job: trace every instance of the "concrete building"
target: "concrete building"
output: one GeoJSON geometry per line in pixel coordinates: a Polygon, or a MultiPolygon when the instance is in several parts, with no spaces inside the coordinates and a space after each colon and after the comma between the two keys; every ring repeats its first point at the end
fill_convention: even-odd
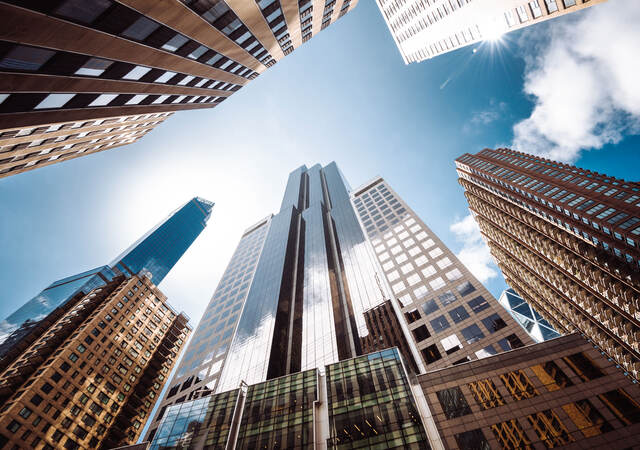
{"type": "Polygon", "coordinates": [[[1,448],[69,449],[92,448],[106,448],[135,443],[163,387],[190,330],[187,317],[172,310],[162,293],[146,276],[118,277],[84,295],[79,295],[65,305],[66,311],[45,327],[41,327],[36,338],[0,375],[0,443],[1,448]]]}
{"type": "Polygon", "coordinates": [[[384,18],[405,63],[419,62],[480,41],[495,40],[505,33],[583,9],[607,0],[375,0],[384,18]]]}
{"type": "Polygon", "coordinates": [[[573,166],[506,149],[486,149],[475,155],[465,154],[456,160],[459,182],[464,187],[469,206],[507,282],[560,333],[579,331],[590,338],[637,379],[640,373],[640,183],[626,181],[573,166]]]}
{"type": "Polygon", "coordinates": [[[353,207],[358,215],[362,228],[367,234],[380,269],[379,274],[390,287],[397,300],[401,319],[410,330],[410,339],[418,349],[421,357],[421,372],[449,366],[509,350],[534,342],[488,291],[469,271],[383,178],[377,177],[355,190],[351,194],[353,207]]]}
{"type": "Polygon", "coordinates": [[[174,111],[215,107],[256,77],[355,7],[358,0],[210,0],[55,0],[46,2],[9,0],[0,2],[0,16],[4,25],[0,28],[0,177],[19,173],[59,161],[135,141],[174,111]],[[91,139],[85,139],[84,133],[92,134],[91,139]],[[129,128],[118,130],[120,123],[129,128]],[[72,126],[79,129],[67,132],[72,126]],[[117,126],[108,126],[116,120],[117,126]]]}

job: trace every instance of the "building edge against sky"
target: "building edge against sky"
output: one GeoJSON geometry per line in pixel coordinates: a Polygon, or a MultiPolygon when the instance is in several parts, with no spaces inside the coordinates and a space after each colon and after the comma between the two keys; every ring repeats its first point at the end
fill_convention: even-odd
{"type": "Polygon", "coordinates": [[[43,2],[8,1],[0,3],[3,26],[0,30],[0,178],[135,141],[175,111],[215,107],[260,74],[353,9],[359,0],[277,0],[265,1],[219,0],[213,5],[209,2],[169,0],[160,3],[155,0],[58,0],[43,2]],[[123,120],[122,125],[108,126],[110,122],[123,120]]]}
{"type": "Polygon", "coordinates": [[[530,337],[380,177],[351,193],[336,163],[325,166],[300,167],[290,174],[280,211],[263,219],[245,231],[198,325],[146,436],[152,437],[169,406],[237,388],[242,381],[251,384],[302,370],[311,369],[383,348],[398,346],[413,372],[422,372],[494,354],[534,342],[530,337]],[[368,218],[359,211],[378,198],[377,207],[384,211],[384,220],[366,231],[368,218]],[[371,245],[371,237],[385,239],[387,257],[371,245]],[[387,228],[394,236],[384,236],[387,228]]]}
{"type": "Polygon", "coordinates": [[[583,9],[608,0],[423,0],[376,0],[377,4],[405,64],[422,61],[459,48],[481,41],[494,41],[499,39],[502,34],[583,9]]]}
{"type": "Polygon", "coordinates": [[[456,160],[457,172],[470,208],[490,249],[508,283],[560,333],[582,332],[637,379],[640,372],[640,183],[627,181],[565,164],[507,149],[486,149],[474,155],[467,153],[456,160]]]}
{"type": "Polygon", "coordinates": [[[0,323],[1,340],[8,340],[7,345],[0,343],[0,359],[14,345],[16,339],[22,339],[24,334],[31,324],[44,318],[71,298],[81,292],[85,293],[109,281],[119,274],[133,275],[143,272],[147,274],[155,284],[159,284],[204,229],[210,217],[214,204],[202,198],[195,197],[178,208],[143,236],[108,265],[56,281],[11,314],[0,323]],[[14,339],[6,339],[18,329],[14,339]],[[27,321],[31,321],[26,327],[20,328],[27,321]]]}

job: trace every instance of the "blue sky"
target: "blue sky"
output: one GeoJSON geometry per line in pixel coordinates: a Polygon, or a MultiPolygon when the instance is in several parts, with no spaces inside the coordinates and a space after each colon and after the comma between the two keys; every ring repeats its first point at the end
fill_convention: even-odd
{"type": "MultiPolygon", "coordinates": [[[[639,63],[628,58],[610,63],[621,52],[634,56],[640,44],[637,28],[639,8],[635,0],[619,0],[505,36],[501,46],[476,45],[417,64],[405,66],[373,1],[362,0],[357,8],[250,83],[217,109],[177,113],[138,143],[0,180],[0,314],[3,318],[53,281],[106,263],[177,206],[196,194],[216,202],[209,226],[160,286],[177,308],[184,309],[197,323],[244,229],[278,208],[288,173],[301,164],[337,162],[353,187],[381,174],[441,238],[456,252],[467,252],[476,271],[487,277],[492,269],[485,249],[466,222],[450,229],[468,215],[467,205],[457,180],[453,160],[465,152],[515,143],[520,150],[551,154],[583,167],[631,180],[638,180],[640,93],[633,78],[640,72],[639,63]],[[612,47],[598,44],[614,29],[623,37],[612,47]],[[586,25],[593,27],[593,33],[581,33],[586,25]]],[[[505,286],[495,267],[486,284],[496,296],[505,286]]]]}

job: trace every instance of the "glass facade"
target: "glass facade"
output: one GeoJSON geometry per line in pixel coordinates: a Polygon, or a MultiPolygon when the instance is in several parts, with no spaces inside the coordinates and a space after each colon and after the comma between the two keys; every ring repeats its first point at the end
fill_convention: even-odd
{"type": "Polygon", "coordinates": [[[546,319],[544,319],[539,313],[511,288],[504,290],[499,300],[502,305],[511,315],[527,332],[536,342],[540,342],[561,336],[546,319]]]}
{"type": "Polygon", "coordinates": [[[111,266],[116,268],[126,274],[136,274],[142,271],[149,273],[154,284],[158,285],[204,229],[213,209],[213,203],[197,197],[192,199],[169,216],[137,241],[121,255],[112,262],[111,266]]]}
{"type": "Polygon", "coordinates": [[[384,449],[400,448],[405,449],[430,449],[428,442],[399,352],[396,347],[328,366],[326,374],[331,438],[327,442],[329,449],[375,448],[384,449]]]}
{"type": "Polygon", "coordinates": [[[386,350],[329,365],[319,370],[313,369],[284,376],[241,388],[170,406],[162,420],[152,440],[150,450],[204,449],[284,449],[321,448],[325,443],[329,449],[376,448],[430,449],[426,435],[400,354],[396,347],[386,350]]]}
{"type": "Polygon", "coordinates": [[[0,341],[4,341],[10,334],[28,320],[37,321],[42,319],[56,308],[62,305],[75,295],[81,292],[86,293],[95,288],[103,285],[119,273],[130,275],[145,272],[150,275],[153,282],[157,286],[203,230],[211,214],[213,203],[197,197],[188,202],[151,230],[135,243],[108,266],[102,266],[92,270],[56,281],[0,323],[0,341]]]}

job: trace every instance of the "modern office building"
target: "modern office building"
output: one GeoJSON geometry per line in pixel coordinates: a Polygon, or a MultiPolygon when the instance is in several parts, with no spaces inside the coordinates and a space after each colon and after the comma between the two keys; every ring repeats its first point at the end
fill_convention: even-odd
{"type": "Polygon", "coordinates": [[[399,198],[388,190],[383,180],[376,179],[352,195],[346,181],[335,163],[326,166],[300,167],[290,174],[280,211],[246,230],[181,361],[148,435],[151,439],[169,407],[215,393],[230,392],[245,383],[251,385],[287,375],[318,368],[361,355],[396,346],[412,372],[423,372],[525,345],[533,342],[529,336],[399,198]],[[377,228],[363,228],[356,212],[379,197],[389,204],[382,206],[392,237],[381,222],[377,228]],[[384,239],[393,255],[392,267],[378,247],[375,252],[369,239],[384,239]],[[398,251],[392,238],[400,239],[402,251],[398,251]],[[406,288],[399,289],[400,278],[406,281],[406,288]],[[396,277],[393,273],[396,269],[404,275],[396,277]]]}
{"type": "Polygon", "coordinates": [[[498,301],[529,334],[535,342],[541,342],[561,336],[539,313],[511,288],[503,291],[498,301]]]}
{"type": "Polygon", "coordinates": [[[10,365],[0,372],[0,448],[14,448],[55,449],[108,448],[135,443],[163,387],[190,330],[187,317],[172,310],[166,298],[147,276],[119,276],[84,295],[78,295],[65,304],[66,311],[46,326],[41,327],[36,338],[10,365]]]}
{"type": "Polygon", "coordinates": [[[586,8],[607,0],[380,0],[376,1],[405,63],[419,62],[477,42],[496,39],[505,33],[586,8]]]}
{"type": "Polygon", "coordinates": [[[169,112],[106,118],[95,120],[64,122],[25,127],[10,128],[0,131],[0,178],[16,174],[62,161],[132,143],[139,139],[173,113],[169,112]]]}
{"type": "Polygon", "coordinates": [[[121,145],[146,133],[153,125],[140,125],[174,111],[215,107],[253,79],[355,7],[358,0],[170,0],[159,2],[152,0],[74,0],[28,1],[6,0],[0,2],[0,16],[3,20],[0,36],[0,134],[11,138],[0,144],[0,176],[8,176],[58,161],[104,149],[108,144],[121,145]],[[122,121],[139,129],[122,133],[112,130],[86,140],[76,134],[95,133],[101,122],[122,121]],[[82,128],[69,135],[54,133],[55,127],[71,123],[82,128]],[[69,142],[53,147],[35,142],[66,137],[69,142]],[[34,147],[52,151],[48,159],[38,158],[34,147]],[[23,151],[24,144],[33,146],[28,152],[23,151]],[[42,136],[43,128],[50,131],[48,137],[42,136]],[[12,137],[18,133],[24,138],[17,141],[12,137]]]}
{"type": "Polygon", "coordinates": [[[535,342],[500,305],[488,291],[469,271],[382,177],[377,177],[352,192],[353,207],[359,217],[361,225],[372,245],[380,269],[379,274],[386,282],[397,299],[400,310],[399,318],[409,327],[411,339],[419,351],[422,365],[419,372],[445,367],[509,350],[535,342]]]}
{"type": "MultiPolygon", "coordinates": [[[[213,203],[196,196],[170,214],[109,264],[95,269],[56,281],[30,300],[0,323],[0,340],[12,343],[27,338],[28,330],[34,323],[43,319],[77,295],[87,293],[91,290],[106,283],[119,274],[132,275],[145,272],[156,285],[160,283],[189,247],[204,229],[212,211],[213,203]]],[[[0,348],[0,368],[8,352],[13,348],[14,344],[2,344],[0,348]]]]}
{"type": "Polygon", "coordinates": [[[396,348],[383,351],[292,374],[190,401],[170,406],[161,422],[150,446],[153,450],[183,448],[195,449],[212,448],[243,449],[274,448],[298,449],[309,448],[342,448],[429,449],[426,429],[422,420],[428,420],[423,414],[420,395],[415,395],[413,390],[419,387],[411,383],[400,353],[396,348]]]}
{"type": "Polygon", "coordinates": [[[577,333],[454,367],[447,368],[417,376],[446,449],[536,449],[540,448],[621,449],[637,448],[640,431],[640,387],[621,372],[612,361],[577,333]]]}
{"type": "Polygon", "coordinates": [[[590,338],[636,378],[640,375],[640,204],[640,183],[626,181],[573,166],[506,149],[486,149],[475,155],[465,154],[456,160],[458,175],[471,209],[490,248],[508,283],[560,333],[579,331],[590,338]]]}

